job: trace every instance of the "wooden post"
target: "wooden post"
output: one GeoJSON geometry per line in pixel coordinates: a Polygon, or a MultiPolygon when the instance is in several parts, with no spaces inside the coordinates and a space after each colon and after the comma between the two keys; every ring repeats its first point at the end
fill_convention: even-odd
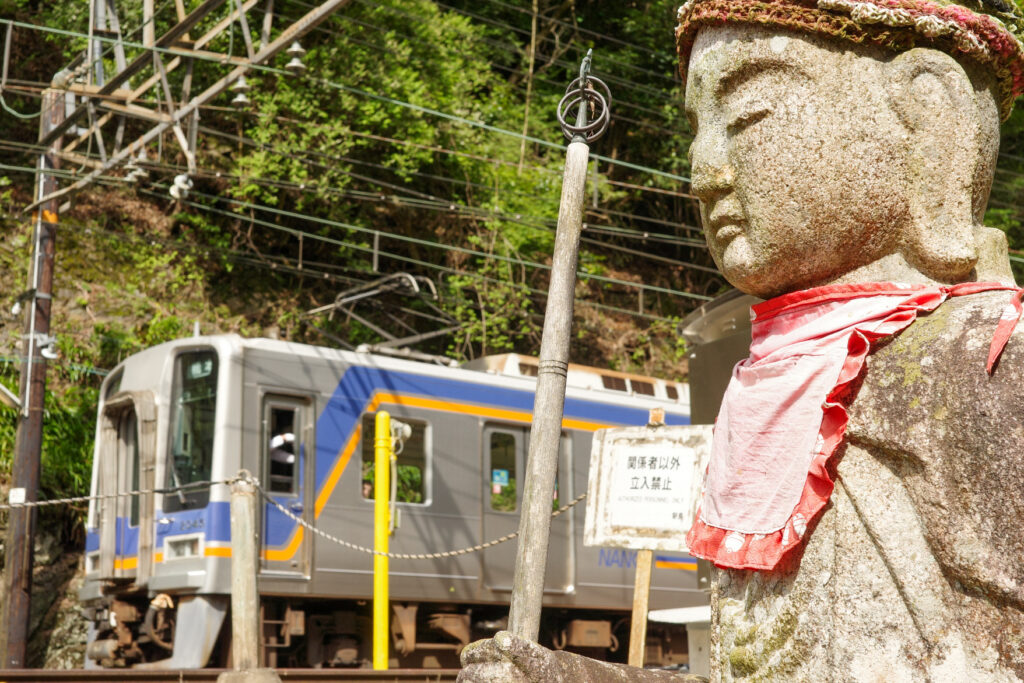
{"type": "MultiPolygon", "coordinates": [[[[637,554],[637,561],[634,588],[628,662],[629,666],[643,667],[644,661],[647,625],[649,606],[649,596],[653,559],[653,552],[649,550],[639,550],[637,554]]],[[[648,427],[664,426],[665,412],[663,407],[650,410],[648,427]]]]}
{"type": "Polygon", "coordinates": [[[236,478],[231,484],[230,519],[231,543],[231,623],[232,633],[231,654],[234,670],[221,673],[217,679],[217,683],[281,683],[278,675],[271,669],[260,668],[260,615],[257,579],[259,544],[259,535],[257,531],[257,516],[258,484],[246,470],[240,470],[236,478]]]}
{"type": "Polygon", "coordinates": [[[232,621],[232,657],[236,671],[250,671],[259,668],[259,602],[256,577],[257,569],[257,556],[255,519],[256,491],[248,472],[242,471],[231,486],[230,518],[232,554],[232,590],[231,599],[232,621]]]}
{"type": "MultiPolygon", "coordinates": [[[[49,340],[55,247],[58,225],[58,201],[48,200],[40,203],[34,214],[34,244],[27,292],[22,296],[27,299],[23,348],[25,361],[21,369],[20,408],[11,475],[10,502],[35,502],[38,498],[46,385],[47,361],[42,349],[49,340]]],[[[6,563],[4,569],[4,588],[6,593],[0,637],[0,668],[25,668],[28,642],[33,568],[34,538],[37,515],[37,508],[14,508],[9,513],[6,543],[6,563]]],[[[57,191],[57,177],[47,171],[58,168],[61,139],[58,135],[47,150],[39,156],[36,195],[37,200],[57,191]]],[[[50,88],[43,92],[39,134],[42,140],[64,120],[64,91],[50,88]]]]}
{"type": "MultiPolygon", "coordinates": [[[[375,492],[374,525],[374,553],[388,553],[389,547],[390,461],[391,457],[391,424],[389,412],[378,411],[375,421],[375,463],[374,476],[375,492]]],[[[389,657],[388,638],[389,614],[389,559],[386,554],[374,554],[373,636],[373,670],[387,670],[389,657]]]]}
{"type": "Polygon", "coordinates": [[[637,560],[632,611],[632,616],[628,662],[630,666],[642,667],[644,662],[645,645],[649,604],[649,593],[652,569],[653,551],[649,550],[638,550],[637,555],[637,560]]]}

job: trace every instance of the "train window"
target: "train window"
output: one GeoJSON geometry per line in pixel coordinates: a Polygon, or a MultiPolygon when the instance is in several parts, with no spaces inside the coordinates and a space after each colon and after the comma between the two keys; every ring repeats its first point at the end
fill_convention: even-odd
{"type": "Polygon", "coordinates": [[[672,384],[666,383],[665,387],[667,393],[667,397],[672,400],[678,400],[679,395],[676,386],[672,384]]]}
{"type": "Polygon", "coordinates": [[[517,500],[516,487],[517,482],[516,463],[517,447],[515,435],[507,432],[491,431],[489,442],[490,456],[491,508],[496,511],[507,512],[514,512],[517,508],[517,500]]]}
{"type": "MultiPolygon", "coordinates": [[[[218,369],[217,355],[212,349],[181,353],[175,358],[170,419],[170,453],[167,465],[166,486],[180,487],[191,483],[210,480],[212,467],[218,369]]],[[[209,499],[209,487],[202,487],[197,489],[166,494],[163,500],[163,509],[168,512],[204,507],[209,499]]]]}
{"type": "MultiPolygon", "coordinates": [[[[140,489],[140,457],[137,434],[137,420],[134,411],[124,413],[118,424],[118,433],[119,446],[122,452],[119,457],[120,461],[126,463],[130,471],[130,491],[136,491],[140,489]]],[[[140,514],[140,506],[139,495],[133,495],[130,500],[129,525],[133,527],[138,526],[140,514]]]]}
{"type": "Polygon", "coordinates": [[[520,375],[537,377],[539,369],[538,370],[538,365],[519,362],[519,367],[520,375]]]}
{"type": "Polygon", "coordinates": [[[603,388],[619,391],[626,391],[626,382],[624,378],[605,375],[601,376],[603,388]]]}
{"type": "Polygon", "coordinates": [[[108,399],[120,391],[123,375],[123,370],[119,370],[114,376],[107,380],[107,387],[103,398],[108,399]]]}
{"type": "Polygon", "coordinates": [[[654,385],[650,382],[635,380],[631,380],[631,387],[635,393],[645,395],[654,396],[654,385]]]}
{"type": "MultiPolygon", "coordinates": [[[[396,457],[397,471],[396,498],[399,503],[427,504],[429,500],[428,478],[429,426],[427,422],[403,417],[397,417],[403,422],[410,425],[412,429],[412,436],[405,441],[396,457]]],[[[375,466],[374,438],[376,413],[365,413],[362,419],[362,494],[363,498],[374,498],[375,466]]]]}
{"type": "Polygon", "coordinates": [[[269,484],[269,489],[272,493],[289,494],[296,494],[298,490],[299,459],[301,444],[301,432],[297,435],[297,430],[301,424],[300,410],[297,406],[275,404],[268,401],[264,410],[264,441],[266,469],[266,479],[269,484]]]}

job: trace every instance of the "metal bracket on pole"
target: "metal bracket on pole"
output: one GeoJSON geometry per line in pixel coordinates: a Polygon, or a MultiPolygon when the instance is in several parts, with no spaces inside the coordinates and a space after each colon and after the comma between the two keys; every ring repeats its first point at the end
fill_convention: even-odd
{"type": "Polygon", "coordinates": [[[558,108],[558,119],[564,133],[569,138],[547,304],[538,367],[538,376],[520,524],[520,543],[517,551],[508,629],[518,637],[534,641],[538,638],[550,527],[550,511],[560,443],[574,299],[579,240],[581,231],[589,150],[588,142],[598,139],[606,130],[610,120],[610,92],[600,80],[590,75],[592,55],[589,51],[581,65],[579,78],[570,84],[558,108]],[[566,111],[578,106],[575,124],[566,122],[566,111]],[[604,95],[593,88],[594,84],[603,89],[604,95]]]}

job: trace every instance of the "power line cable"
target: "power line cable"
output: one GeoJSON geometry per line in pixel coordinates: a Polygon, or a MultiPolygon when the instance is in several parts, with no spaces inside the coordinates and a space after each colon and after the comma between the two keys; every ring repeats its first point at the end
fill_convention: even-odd
{"type": "MultiPolygon", "coordinates": [[[[221,201],[247,209],[261,211],[288,218],[369,234],[374,234],[399,241],[482,258],[506,262],[515,265],[548,271],[552,268],[548,265],[498,254],[490,254],[469,248],[446,244],[361,226],[262,205],[231,198],[219,197],[195,191],[196,196],[216,201],[221,201]]],[[[583,280],[591,280],[641,290],[700,300],[710,300],[712,297],[641,283],[636,283],[584,272],[579,272],[577,276],[583,280]]],[[[371,248],[338,241],[338,245],[373,252],[371,248]]],[[[314,239],[320,239],[313,234],[281,226],[282,230],[300,233],[314,239]]],[[[232,214],[235,218],[251,220],[251,218],[232,214]]],[[[196,205],[196,202],[185,202],[190,205],[196,205]]],[[[208,208],[198,204],[198,208],[208,208]]]]}

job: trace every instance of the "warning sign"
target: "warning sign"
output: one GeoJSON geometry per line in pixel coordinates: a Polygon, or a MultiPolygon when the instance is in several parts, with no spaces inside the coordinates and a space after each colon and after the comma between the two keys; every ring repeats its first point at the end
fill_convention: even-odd
{"type": "Polygon", "coordinates": [[[710,451],[712,425],[661,426],[609,429],[596,431],[591,454],[584,543],[588,545],[686,552],[685,535],[693,522],[700,499],[700,488],[710,451]]]}

